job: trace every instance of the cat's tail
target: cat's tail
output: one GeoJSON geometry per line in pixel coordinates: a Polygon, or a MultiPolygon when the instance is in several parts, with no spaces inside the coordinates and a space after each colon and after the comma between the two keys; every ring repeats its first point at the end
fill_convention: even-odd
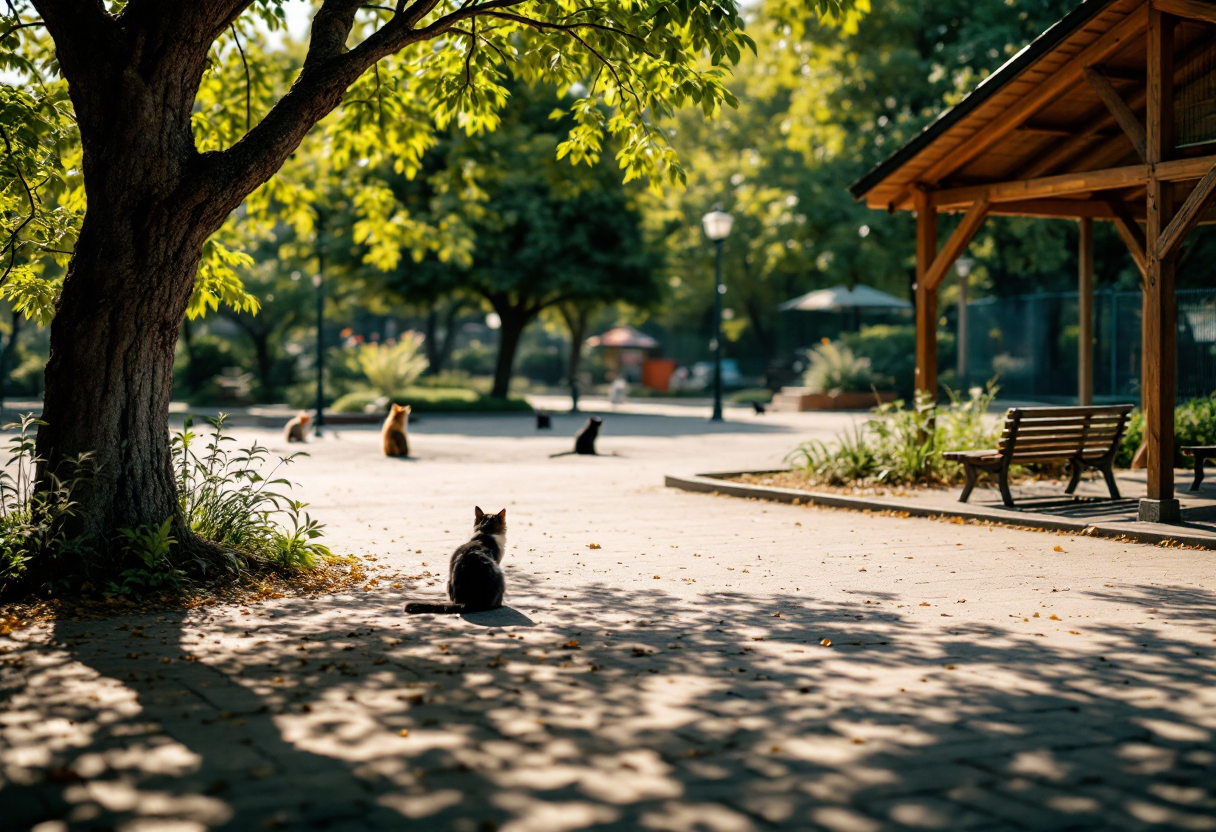
{"type": "Polygon", "coordinates": [[[466,611],[466,605],[454,603],[437,603],[411,602],[406,604],[404,610],[406,614],[460,614],[466,611]]]}

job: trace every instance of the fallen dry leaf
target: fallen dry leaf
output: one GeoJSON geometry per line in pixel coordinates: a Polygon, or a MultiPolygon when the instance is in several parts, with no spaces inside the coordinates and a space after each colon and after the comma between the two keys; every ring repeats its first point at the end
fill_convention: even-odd
{"type": "Polygon", "coordinates": [[[821,646],[830,647],[832,643],[830,639],[826,638],[822,638],[820,642],[821,646]]]}
{"type": "Polygon", "coordinates": [[[563,649],[572,650],[579,649],[579,641],[572,639],[562,645],[563,649]]]}
{"type": "Polygon", "coordinates": [[[404,737],[408,737],[410,732],[409,733],[409,729],[404,728],[399,731],[399,736],[404,737]]]}
{"type": "Polygon", "coordinates": [[[924,607],[930,606],[931,605],[927,602],[922,602],[918,605],[924,607]]]}
{"type": "Polygon", "coordinates": [[[1058,621],[1062,620],[1057,616],[1058,615],[1053,614],[1049,617],[1049,620],[1058,621]]]}
{"type": "Polygon", "coordinates": [[[597,550],[602,548],[600,544],[596,543],[591,543],[587,545],[587,548],[593,550],[597,550]]]}
{"type": "Polygon", "coordinates": [[[1065,551],[1062,546],[1058,545],[1056,545],[1052,548],[1057,552],[1063,552],[1065,551]]]}

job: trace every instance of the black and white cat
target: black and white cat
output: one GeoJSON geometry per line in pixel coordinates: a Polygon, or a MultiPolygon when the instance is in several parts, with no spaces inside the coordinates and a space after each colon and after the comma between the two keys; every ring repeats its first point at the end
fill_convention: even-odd
{"type": "Polygon", "coordinates": [[[502,606],[505,588],[505,580],[500,564],[505,554],[506,508],[496,514],[487,514],[475,506],[474,534],[470,540],[456,549],[451,558],[447,593],[452,603],[435,603],[413,602],[405,604],[405,614],[437,613],[442,614],[457,614],[497,609],[502,606]]]}

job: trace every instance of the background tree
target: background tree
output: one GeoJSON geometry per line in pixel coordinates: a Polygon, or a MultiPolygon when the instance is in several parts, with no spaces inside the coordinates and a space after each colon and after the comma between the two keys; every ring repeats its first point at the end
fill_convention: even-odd
{"type": "MultiPolygon", "coordinates": [[[[323,0],[314,4],[311,40],[299,69],[286,87],[264,69],[279,59],[242,45],[255,39],[259,26],[281,26],[283,0],[126,0],[11,0],[0,15],[0,65],[22,77],[23,89],[6,89],[1,106],[7,173],[2,184],[7,294],[41,294],[55,310],[38,449],[51,468],[81,452],[96,452],[101,471],[79,508],[80,524],[103,548],[120,527],[162,522],[179,511],[166,432],[173,352],[182,318],[197,291],[248,304],[233,273],[234,257],[211,239],[245,201],[247,217],[291,202],[272,185],[253,196],[291,156],[314,126],[335,112],[326,129],[334,164],[392,159],[404,170],[416,166],[436,130],[456,123],[471,134],[492,130],[508,94],[503,82],[509,72],[529,82],[544,77],[584,93],[569,103],[576,126],[560,147],[574,162],[595,160],[607,133],[620,137],[619,161],[629,177],[679,177],[672,150],[647,119],[692,101],[709,114],[730,98],[717,65],[751,46],[735,7],[712,0],[576,3],[569,0],[421,0],[365,9],[361,0],[323,0]],[[61,289],[31,267],[17,268],[15,253],[70,259],[61,289]],[[48,210],[44,194],[67,193],[61,215],[48,210]]],[[[203,553],[188,528],[174,531],[185,549],[203,553]]]]}

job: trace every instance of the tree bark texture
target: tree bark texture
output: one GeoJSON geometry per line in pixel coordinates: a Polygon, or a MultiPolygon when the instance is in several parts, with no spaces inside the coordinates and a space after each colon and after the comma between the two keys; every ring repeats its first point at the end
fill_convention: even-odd
{"type": "Polygon", "coordinates": [[[501,321],[499,345],[496,362],[493,386],[490,395],[495,398],[507,398],[513,371],[513,365],[523,331],[536,313],[526,308],[491,301],[501,321]]]}
{"type": "MultiPolygon", "coordinates": [[[[323,0],[313,15],[309,49],[294,85],[247,134],[227,150],[199,154],[189,122],[212,43],[253,3],[248,0],[130,0],[113,14],[101,0],[31,0],[54,42],[81,136],[87,209],[51,330],[42,427],[36,443],[46,471],[82,453],[93,453],[101,471],[79,504],[79,528],[105,549],[120,528],[160,522],[178,511],[169,451],[168,418],[174,349],[205,242],[250,193],[273,176],[314,125],[339,105],[347,88],[379,60],[413,43],[437,37],[482,9],[470,5],[417,29],[433,3],[398,4],[400,13],[352,49],[346,45],[362,0],[323,0]]],[[[178,529],[179,540],[189,541],[189,529],[178,529]]]]}
{"type": "MultiPolygon", "coordinates": [[[[121,528],[161,522],[179,512],[171,463],[168,424],[174,350],[205,242],[249,193],[269,178],[317,120],[333,109],[358,68],[344,54],[341,71],[305,70],[296,86],[249,135],[225,152],[199,154],[189,120],[212,41],[248,4],[248,0],[164,4],[133,0],[119,16],[110,16],[100,2],[35,1],[55,44],[80,130],[87,209],[50,332],[50,355],[45,374],[44,421],[36,441],[44,472],[55,472],[82,453],[92,453],[99,471],[79,501],[77,532],[89,534],[95,547],[107,550],[121,528]]],[[[179,540],[190,542],[189,529],[178,529],[179,540]]],[[[313,63],[335,60],[320,52],[313,63]]]]}

